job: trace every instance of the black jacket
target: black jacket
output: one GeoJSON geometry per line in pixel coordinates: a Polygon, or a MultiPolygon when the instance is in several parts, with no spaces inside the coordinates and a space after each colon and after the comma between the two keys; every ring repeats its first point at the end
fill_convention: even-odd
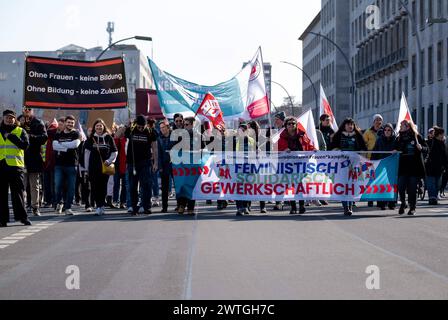
{"type": "Polygon", "coordinates": [[[436,139],[432,139],[428,141],[428,145],[429,151],[425,161],[425,166],[427,175],[437,177],[441,176],[444,170],[448,168],[447,161],[448,163],[447,156],[444,142],[440,141],[436,139]]]}
{"type": "Polygon", "coordinates": [[[41,152],[41,148],[47,141],[48,137],[45,125],[42,121],[35,117],[32,117],[30,122],[24,124],[23,127],[26,131],[29,137],[29,146],[25,153],[25,163],[28,173],[39,173],[43,172],[43,160],[41,152]]]}
{"type": "MultiPolygon", "coordinates": [[[[389,152],[395,150],[396,144],[396,137],[394,132],[392,136],[388,138],[383,135],[378,137],[374,148],[373,151],[387,151],[389,152]]],[[[371,157],[371,160],[378,160],[383,159],[391,155],[392,154],[384,153],[385,154],[377,153],[373,153],[371,157]]]]}
{"type": "Polygon", "coordinates": [[[417,136],[418,142],[422,147],[422,151],[419,151],[416,147],[416,139],[414,134],[410,131],[404,133],[400,132],[395,144],[395,150],[400,151],[399,172],[399,176],[410,176],[422,178],[426,175],[424,163],[423,158],[423,153],[427,152],[428,149],[425,140],[419,135],[417,136]]]}

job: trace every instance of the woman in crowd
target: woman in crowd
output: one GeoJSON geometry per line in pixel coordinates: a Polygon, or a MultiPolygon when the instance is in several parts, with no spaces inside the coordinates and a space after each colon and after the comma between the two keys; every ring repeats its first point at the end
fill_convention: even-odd
{"type": "Polygon", "coordinates": [[[438,205],[438,195],[440,188],[441,182],[441,178],[444,170],[448,168],[447,157],[444,140],[444,135],[445,133],[443,129],[436,126],[432,129],[434,129],[433,134],[434,134],[433,138],[427,141],[429,150],[426,158],[425,165],[427,175],[426,182],[429,198],[429,205],[438,205]]]}
{"type": "MultiPolygon", "coordinates": [[[[314,151],[309,149],[309,144],[306,140],[308,139],[303,131],[298,128],[297,121],[294,117],[289,117],[285,119],[285,130],[281,133],[280,138],[278,144],[278,152],[304,151],[314,151]]],[[[290,214],[294,215],[297,214],[297,206],[296,201],[290,201],[291,211],[290,209],[290,214]]],[[[303,214],[306,212],[304,200],[299,200],[299,214],[303,214]]]]}
{"type": "MultiPolygon", "coordinates": [[[[388,123],[383,127],[383,135],[379,136],[373,149],[374,152],[386,151],[390,152],[394,151],[395,147],[396,139],[396,135],[392,124],[388,123]]],[[[386,210],[386,205],[391,210],[395,210],[396,202],[389,202],[379,201],[378,204],[381,210],[386,210]]],[[[371,156],[371,160],[380,160],[385,158],[391,155],[390,153],[373,153],[371,156]]]]}
{"type": "Polygon", "coordinates": [[[107,186],[109,178],[109,175],[103,173],[102,168],[103,163],[107,166],[111,165],[115,162],[118,152],[114,140],[110,134],[105,122],[101,119],[97,119],[93,125],[93,131],[85,144],[85,157],[84,164],[88,173],[91,183],[91,191],[97,207],[96,211],[96,215],[101,215],[105,213],[105,200],[107,193],[107,186]]]}
{"type": "Polygon", "coordinates": [[[127,140],[124,135],[126,128],[125,126],[120,126],[117,130],[114,137],[114,141],[116,145],[118,152],[117,160],[115,164],[116,169],[116,173],[114,179],[113,202],[117,204],[121,209],[130,208],[132,205],[130,200],[130,196],[128,196],[128,183],[126,175],[127,171],[126,160],[126,146],[127,140]]]}
{"type": "Polygon", "coordinates": [[[410,209],[407,215],[415,215],[416,211],[417,196],[416,195],[418,180],[425,177],[425,168],[422,153],[427,152],[427,145],[425,141],[417,132],[409,121],[403,120],[400,125],[400,131],[396,143],[395,150],[401,152],[400,156],[399,165],[398,181],[399,189],[399,195],[401,203],[399,214],[402,215],[405,213],[406,205],[406,193],[407,191],[410,209]]]}
{"type": "MultiPolygon", "coordinates": [[[[338,150],[343,151],[367,151],[367,147],[364,140],[363,136],[360,130],[353,119],[347,117],[342,123],[339,128],[337,132],[334,136],[332,140],[330,149],[334,151],[338,150]]],[[[342,203],[344,210],[344,215],[349,216],[353,215],[353,202],[347,201],[343,201],[342,203]]]]}

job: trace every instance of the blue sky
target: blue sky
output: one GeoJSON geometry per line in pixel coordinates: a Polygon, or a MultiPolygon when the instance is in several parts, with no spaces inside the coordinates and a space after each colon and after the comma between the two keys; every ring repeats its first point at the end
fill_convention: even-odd
{"type": "MultiPolygon", "coordinates": [[[[98,46],[106,46],[108,42],[107,21],[115,21],[115,31],[113,38],[117,40],[135,35],[144,35],[153,37],[153,44],[147,42],[135,42],[145,55],[150,56],[153,45],[155,62],[163,69],[186,80],[206,85],[212,85],[229,79],[239,71],[243,62],[251,59],[261,44],[263,51],[264,61],[273,64],[273,80],[283,84],[291,95],[301,98],[301,75],[297,69],[278,62],[284,60],[301,65],[301,43],[298,38],[320,9],[320,0],[303,1],[297,0],[225,0],[220,1],[192,0],[185,1],[177,0],[144,1],[136,0],[119,1],[89,0],[13,0],[0,0],[0,51],[34,51],[55,50],[72,43],[88,48],[98,46]]],[[[273,102],[277,105],[281,104],[285,92],[273,85],[273,102]]]]}

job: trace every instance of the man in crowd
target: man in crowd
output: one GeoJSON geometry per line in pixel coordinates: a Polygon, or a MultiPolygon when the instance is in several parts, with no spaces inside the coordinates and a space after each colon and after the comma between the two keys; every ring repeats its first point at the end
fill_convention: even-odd
{"type": "MultiPolygon", "coordinates": [[[[286,118],[286,113],[284,112],[280,112],[276,114],[274,120],[274,129],[278,130],[282,130],[284,127],[284,122],[286,118]]],[[[276,201],[273,210],[276,211],[281,211],[283,206],[282,202],[280,201],[276,201]]]]}
{"type": "Polygon", "coordinates": [[[35,117],[33,110],[28,107],[24,107],[23,110],[24,123],[22,127],[26,130],[29,138],[29,146],[25,153],[25,163],[26,167],[25,182],[25,190],[28,190],[28,185],[31,197],[31,203],[32,211],[35,216],[40,216],[39,206],[40,208],[40,178],[43,171],[43,166],[44,162],[42,156],[41,148],[46,142],[48,138],[44,122],[35,117]]]}
{"type": "MultiPolygon", "coordinates": [[[[378,137],[383,134],[382,129],[383,131],[383,117],[379,114],[375,114],[373,118],[373,124],[371,128],[367,130],[366,131],[363,136],[367,147],[368,151],[372,151],[375,147],[378,137]]],[[[369,200],[368,205],[369,207],[373,207],[373,202],[369,200]]],[[[371,159],[372,154],[368,153],[369,154],[365,155],[368,159],[371,159]]]]}
{"type": "Polygon", "coordinates": [[[128,140],[127,157],[127,164],[133,215],[137,215],[138,213],[151,214],[151,188],[152,174],[158,170],[158,151],[156,134],[147,128],[147,121],[144,115],[138,115],[134,124],[126,129],[125,136],[128,140]],[[140,208],[138,208],[138,197],[139,184],[141,185],[142,193],[140,208]],[[151,167],[152,160],[153,163],[151,167]]]}
{"type": "MultiPolygon", "coordinates": [[[[325,141],[325,144],[327,148],[330,146],[331,140],[333,137],[335,133],[331,126],[331,120],[330,115],[326,114],[322,114],[320,117],[320,123],[318,127],[317,128],[322,134],[325,141]]],[[[322,151],[322,148],[319,149],[322,151]]]]}
{"type": "Polygon", "coordinates": [[[71,208],[74,196],[77,171],[77,167],[79,163],[79,157],[78,148],[81,142],[80,133],[74,128],[76,120],[73,116],[66,116],[64,124],[64,130],[55,134],[53,145],[53,149],[56,154],[55,169],[56,212],[61,215],[64,209],[66,215],[73,215],[71,208]],[[63,206],[61,202],[64,182],[66,185],[66,193],[63,206]]]}
{"type": "Polygon", "coordinates": [[[12,203],[15,220],[20,222],[25,225],[32,225],[28,219],[24,201],[24,190],[25,151],[29,145],[28,135],[25,130],[18,126],[16,119],[16,113],[10,109],[3,112],[3,120],[0,126],[0,174],[2,181],[0,184],[0,227],[6,227],[9,220],[9,204],[8,200],[9,188],[11,192],[12,203]]]}

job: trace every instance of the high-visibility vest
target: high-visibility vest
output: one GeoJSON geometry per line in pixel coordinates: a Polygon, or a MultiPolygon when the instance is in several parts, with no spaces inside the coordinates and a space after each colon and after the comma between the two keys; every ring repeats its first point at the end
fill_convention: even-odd
{"type": "MultiPolygon", "coordinates": [[[[4,140],[3,136],[4,135],[0,134],[0,161],[5,159],[8,166],[20,167],[23,168],[25,167],[24,156],[24,150],[20,149],[15,145],[8,139],[4,140]]],[[[24,129],[17,127],[10,133],[15,135],[20,138],[24,129]]]]}

